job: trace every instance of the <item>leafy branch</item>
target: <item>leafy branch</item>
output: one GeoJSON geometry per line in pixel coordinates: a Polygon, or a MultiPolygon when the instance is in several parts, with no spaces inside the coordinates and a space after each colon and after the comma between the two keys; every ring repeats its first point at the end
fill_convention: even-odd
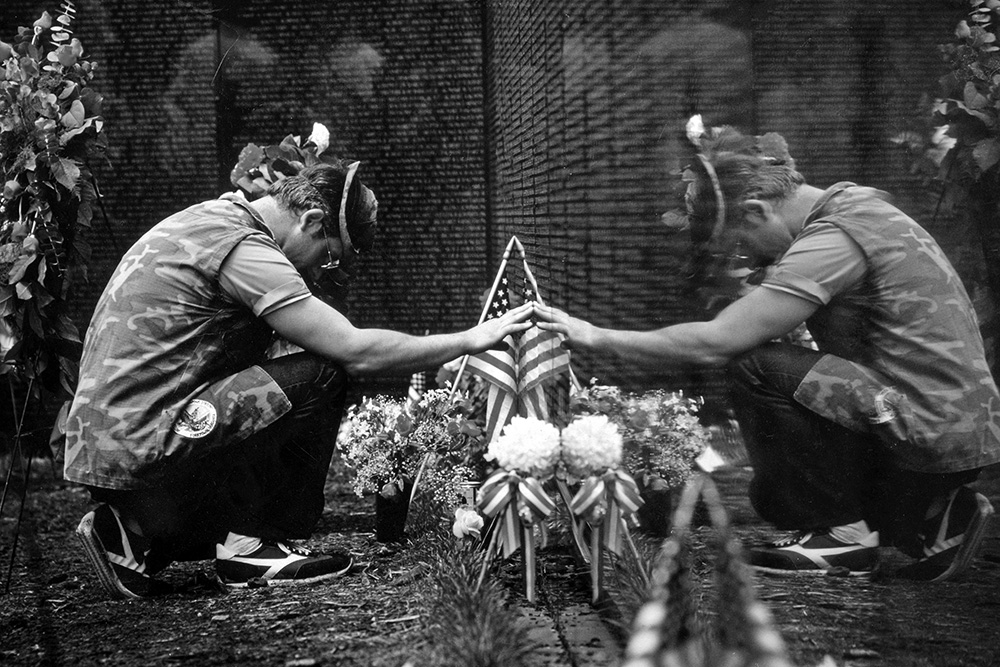
{"type": "Polygon", "coordinates": [[[71,31],[77,10],[71,1],[64,1],[55,20],[47,11],[30,27],[20,27],[12,45],[0,40],[0,167],[4,179],[0,208],[0,375],[13,372],[28,380],[41,379],[45,385],[73,393],[81,338],[63,307],[74,283],[84,279],[92,251],[84,236],[92,220],[99,195],[91,165],[105,153],[106,144],[101,113],[102,96],[89,86],[97,65],[85,59],[83,46],[71,31]]]}
{"type": "Polygon", "coordinates": [[[936,117],[948,126],[948,134],[956,140],[942,167],[961,183],[973,183],[982,180],[997,169],[1000,158],[1000,46],[997,41],[1000,28],[1000,0],[970,0],[972,8],[967,19],[960,22],[955,31],[955,42],[941,45],[941,52],[951,71],[940,80],[944,98],[935,107],[936,117]]]}

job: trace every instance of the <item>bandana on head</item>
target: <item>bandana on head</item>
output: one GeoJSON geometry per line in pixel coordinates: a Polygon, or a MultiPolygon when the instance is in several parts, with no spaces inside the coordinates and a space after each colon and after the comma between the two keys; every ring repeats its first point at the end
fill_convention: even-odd
{"type": "MultiPolygon", "coordinates": [[[[329,146],[330,134],[326,127],[319,123],[314,123],[312,133],[304,143],[299,136],[288,135],[279,144],[262,147],[249,143],[244,147],[230,175],[230,181],[251,201],[263,197],[274,183],[297,174],[307,167],[322,163],[343,165],[340,159],[326,152],[329,146]]],[[[340,237],[346,249],[369,250],[374,239],[374,221],[369,219],[361,220],[347,219],[347,199],[360,162],[355,161],[347,165],[347,175],[338,214],[340,237]]],[[[373,210],[377,203],[373,192],[360,183],[359,195],[367,210],[373,210]]]]}

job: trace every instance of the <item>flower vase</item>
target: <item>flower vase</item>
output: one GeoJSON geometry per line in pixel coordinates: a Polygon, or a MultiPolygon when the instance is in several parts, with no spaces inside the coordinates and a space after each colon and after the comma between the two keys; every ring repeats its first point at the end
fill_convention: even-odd
{"type": "Polygon", "coordinates": [[[654,483],[640,484],[640,494],[644,502],[636,513],[640,529],[647,534],[656,538],[665,538],[670,536],[672,516],[678,491],[678,489],[657,484],[655,479],[654,483]]]}
{"type": "Polygon", "coordinates": [[[406,479],[402,490],[395,484],[386,485],[381,492],[375,494],[375,532],[376,540],[383,543],[396,542],[402,542],[405,537],[405,528],[413,486],[413,480],[406,479]],[[384,494],[387,489],[395,490],[389,495],[384,494]]]}

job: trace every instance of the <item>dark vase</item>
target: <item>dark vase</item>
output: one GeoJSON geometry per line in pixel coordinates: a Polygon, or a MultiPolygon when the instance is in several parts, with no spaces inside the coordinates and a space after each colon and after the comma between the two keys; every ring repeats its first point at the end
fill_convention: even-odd
{"type": "Polygon", "coordinates": [[[654,489],[644,485],[640,485],[640,493],[644,503],[637,512],[640,530],[653,537],[664,538],[670,536],[672,516],[678,489],[672,488],[654,489]]]}
{"type": "Polygon", "coordinates": [[[396,542],[402,542],[405,537],[405,528],[413,485],[412,480],[405,480],[403,491],[396,487],[395,492],[391,497],[386,497],[381,493],[375,493],[375,530],[376,540],[383,543],[396,542]]]}

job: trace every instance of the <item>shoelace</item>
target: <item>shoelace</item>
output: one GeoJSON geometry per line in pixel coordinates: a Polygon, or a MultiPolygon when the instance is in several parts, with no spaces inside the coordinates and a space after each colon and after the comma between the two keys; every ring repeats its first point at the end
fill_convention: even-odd
{"type": "Polygon", "coordinates": [[[313,553],[308,548],[292,543],[281,542],[276,545],[289,552],[306,557],[310,557],[313,553]]]}
{"type": "Polygon", "coordinates": [[[812,535],[812,533],[807,531],[799,531],[787,537],[773,541],[772,544],[773,548],[785,548],[808,540],[812,535]]]}

